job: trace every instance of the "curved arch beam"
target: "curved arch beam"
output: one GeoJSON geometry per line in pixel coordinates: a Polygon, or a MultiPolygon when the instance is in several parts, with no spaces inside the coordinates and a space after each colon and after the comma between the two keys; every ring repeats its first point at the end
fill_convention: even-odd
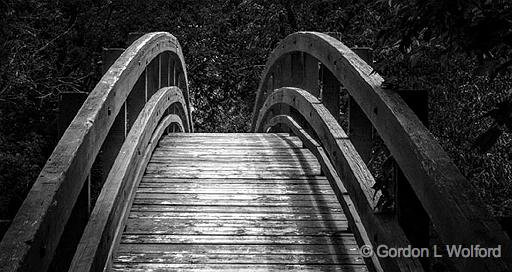
{"type": "Polygon", "coordinates": [[[266,100],[259,115],[256,125],[256,132],[264,132],[265,125],[269,124],[273,116],[279,114],[271,114],[270,109],[279,104],[286,104],[297,110],[308,122],[318,136],[329,157],[337,169],[342,178],[350,184],[349,188],[359,185],[364,195],[363,199],[372,210],[376,207],[378,198],[373,197],[375,191],[371,188],[376,182],[364,163],[348,138],[346,134],[334,118],[318,99],[308,92],[302,89],[287,87],[283,87],[273,92],[266,100]]]}
{"type": "MultiPolygon", "coordinates": [[[[180,116],[175,114],[169,114],[162,120],[160,124],[156,130],[155,134],[159,133],[161,137],[162,134],[163,136],[163,131],[161,133],[160,130],[165,130],[166,129],[170,126],[174,124],[178,127],[180,131],[178,132],[186,132],[182,120],[180,116]]],[[[155,140],[158,141],[159,139],[155,140]]]]}
{"type": "Polygon", "coordinates": [[[310,32],[298,32],[287,36],[272,53],[263,72],[258,91],[253,114],[253,130],[256,126],[258,116],[265,97],[264,88],[271,76],[271,72],[278,59],[293,52],[304,52],[314,57],[329,69],[336,78],[348,91],[372,123],[395,159],[427,212],[441,238],[445,243],[466,245],[477,244],[488,247],[494,247],[500,242],[505,252],[502,259],[488,259],[478,262],[470,258],[455,260],[457,267],[462,271],[469,269],[481,269],[482,271],[498,269],[507,269],[507,263],[512,264],[512,243],[501,227],[488,212],[473,187],[463,176],[433,136],[395,91],[382,88],[383,78],[351,50],[338,40],[325,34],[310,32]]]}
{"type": "Polygon", "coordinates": [[[184,98],[180,90],[176,87],[167,87],[161,89],[152,96],[139,115],[125,141],[104,184],[88,223],[81,239],[70,267],[70,271],[102,271],[107,258],[111,253],[111,249],[122,230],[123,224],[133,196],[143,174],[146,166],[156,145],[166,126],[174,122],[181,123],[181,117],[174,115],[164,117],[159,127],[159,122],[169,106],[175,103],[185,104],[184,98]]]}
{"type": "MultiPolygon", "coordinates": [[[[280,111],[283,107],[275,107],[276,105],[283,104],[295,109],[309,124],[317,135],[327,156],[324,160],[331,162],[336,172],[354,203],[368,236],[372,238],[374,248],[383,243],[394,248],[406,247],[410,244],[402,230],[396,222],[374,213],[380,193],[374,194],[372,187],[375,182],[371,174],[343,130],[331,114],[319,100],[307,91],[297,88],[283,87],[269,95],[263,106],[257,121],[256,131],[261,132],[280,123],[293,126],[289,127],[294,130],[295,121],[288,116],[284,117],[280,111]]],[[[422,267],[417,258],[388,258],[382,260],[382,264],[390,271],[423,271],[422,267]]],[[[318,148],[316,141],[312,141],[308,138],[302,139],[307,148],[314,150],[318,148]]],[[[296,130],[299,134],[303,133],[307,135],[304,130],[296,130]]],[[[343,194],[345,189],[340,190],[343,194]]]]}
{"type": "MultiPolygon", "coordinates": [[[[348,219],[349,226],[354,232],[357,240],[360,245],[370,245],[374,244],[371,240],[357,211],[357,206],[354,204],[350,195],[339,177],[335,168],[330,161],[324,150],[291,116],[285,115],[276,115],[269,120],[263,127],[263,131],[267,132],[274,127],[278,127],[280,125],[284,125],[290,129],[295,135],[300,138],[303,143],[315,156],[318,160],[322,168],[322,171],[329,181],[348,219]]],[[[373,271],[383,271],[382,266],[377,256],[375,254],[366,259],[365,262],[373,267],[373,271]]],[[[414,271],[424,271],[417,260],[412,260],[410,263],[416,265],[414,271]]],[[[390,269],[403,271],[403,269],[397,269],[394,267],[389,267],[389,271],[390,269]]]]}
{"type": "MultiPolygon", "coordinates": [[[[185,64],[179,43],[174,36],[164,32],[157,32],[144,35],[132,44],[114,63],[93,90],[60,140],[31,189],[0,244],[0,263],[7,271],[47,271],[71,212],[69,207],[73,207],[94,161],[113,123],[116,116],[136,82],[148,63],[162,52],[170,52],[175,54],[179,57],[183,71],[185,71],[185,64]]],[[[185,90],[185,100],[188,100],[188,90],[185,90]]],[[[190,115],[187,102],[187,114],[190,115]]]]}

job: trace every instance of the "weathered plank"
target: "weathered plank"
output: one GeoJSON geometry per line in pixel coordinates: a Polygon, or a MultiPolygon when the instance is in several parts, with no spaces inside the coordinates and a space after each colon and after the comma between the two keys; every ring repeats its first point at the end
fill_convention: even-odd
{"type": "Polygon", "coordinates": [[[203,244],[244,245],[248,244],[253,245],[282,244],[294,244],[301,245],[305,244],[324,245],[351,244],[357,244],[353,235],[354,234],[339,233],[330,237],[318,236],[307,236],[303,235],[299,236],[273,236],[269,235],[263,236],[239,235],[234,236],[226,235],[170,235],[162,234],[158,235],[148,234],[133,235],[125,234],[121,237],[121,243],[148,243],[171,244],[183,244],[187,243],[194,244],[203,244]]]}
{"type": "Polygon", "coordinates": [[[170,188],[182,190],[187,190],[191,191],[199,189],[200,190],[210,190],[215,189],[219,190],[240,189],[248,190],[259,189],[265,189],[284,190],[288,189],[297,190],[308,190],[312,191],[321,190],[330,190],[331,188],[329,184],[327,183],[320,184],[316,183],[308,184],[303,183],[297,184],[291,184],[287,183],[279,184],[261,184],[257,183],[249,184],[232,184],[234,183],[226,184],[209,184],[205,183],[197,184],[190,183],[170,182],[141,182],[138,188],[170,188]]]}
{"type": "Polygon", "coordinates": [[[250,190],[244,194],[180,194],[146,193],[138,193],[134,198],[147,199],[160,199],[168,201],[170,203],[180,203],[189,205],[193,202],[198,201],[217,201],[220,203],[223,201],[228,201],[251,202],[259,205],[266,204],[278,203],[291,205],[295,205],[296,202],[303,202],[307,201],[313,203],[331,203],[337,201],[335,194],[325,195],[318,194],[316,195],[301,195],[297,194],[285,195],[251,194],[250,190]]]}
{"type": "Polygon", "coordinates": [[[341,208],[325,207],[321,207],[317,208],[309,207],[254,207],[238,206],[226,207],[222,205],[196,206],[189,206],[159,205],[137,204],[133,204],[131,210],[133,211],[142,212],[146,211],[157,212],[201,212],[224,213],[288,213],[301,214],[324,213],[342,213],[341,208]]]}
{"type": "Polygon", "coordinates": [[[302,220],[307,221],[311,220],[336,221],[343,221],[347,219],[344,214],[335,213],[331,214],[323,214],[319,213],[311,214],[269,213],[233,213],[209,212],[151,212],[149,211],[145,212],[131,211],[128,218],[143,218],[156,220],[157,219],[207,219],[230,220],[236,219],[245,220],[280,220],[284,221],[291,220],[302,220]]]}
{"type": "Polygon", "coordinates": [[[321,166],[315,161],[311,160],[288,160],[284,161],[278,160],[274,158],[273,160],[259,161],[243,162],[234,158],[230,160],[221,161],[203,160],[178,160],[163,162],[157,162],[151,161],[147,166],[152,168],[161,167],[166,167],[164,166],[173,167],[196,167],[219,168],[227,167],[234,168],[232,167],[245,168],[259,168],[267,166],[272,167],[291,168],[316,167],[321,166]]]}
{"type": "Polygon", "coordinates": [[[187,184],[196,186],[200,186],[203,184],[207,184],[212,185],[217,184],[248,184],[246,185],[255,184],[266,184],[297,185],[301,184],[304,185],[308,184],[315,185],[329,184],[326,178],[322,176],[309,176],[307,177],[291,179],[248,179],[244,178],[234,179],[227,179],[217,178],[201,179],[179,178],[161,178],[143,177],[141,184],[142,183],[164,183],[187,184]]]}
{"type": "Polygon", "coordinates": [[[259,272],[270,272],[291,271],[326,272],[324,271],[337,272],[368,272],[367,268],[363,265],[299,265],[291,264],[287,265],[267,264],[250,265],[244,264],[192,264],[188,263],[184,264],[150,264],[146,263],[130,264],[122,264],[116,263],[113,267],[112,271],[127,272],[144,272],[149,271],[156,272],[179,271],[213,271],[217,272],[224,271],[236,271],[259,272]]]}
{"type": "Polygon", "coordinates": [[[252,171],[256,170],[257,171],[299,171],[303,170],[318,171],[320,170],[320,164],[306,163],[296,165],[278,164],[273,164],[269,163],[259,164],[254,163],[252,164],[226,164],[220,165],[217,163],[207,163],[190,165],[170,164],[161,164],[163,163],[155,164],[150,163],[147,167],[147,173],[151,173],[151,171],[159,172],[161,171],[165,172],[170,171],[184,170],[189,171],[206,171],[217,170],[222,169],[222,171],[250,170],[252,171]]]}
{"type": "MultiPolygon", "coordinates": [[[[335,197],[327,198],[319,198],[307,200],[302,200],[303,195],[297,195],[300,199],[299,200],[293,199],[285,199],[281,200],[271,199],[262,199],[250,200],[230,198],[224,198],[218,197],[214,198],[210,198],[211,195],[203,195],[206,197],[198,197],[191,199],[173,198],[174,195],[170,194],[140,194],[134,198],[134,204],[161,205],[183,206],[187,206],[191,205],[196,206],[208,206],[212,205],[225,206],[265,207],[338,207],[339,203],[335,197]]],[[[290,198],[296,195],[290,195],[290,198]]]]}
{"type": "Polygon", "coordinates": [[[139,252],[164,252],[180,254],[203,254],[207,253],[220,254],[232,254],[273,255],[271,254],[278,255],[282,254],[287,255],[292,254],[311,255],[348,254],[355,255],[359,254],[359,249],[357,245],[349,244],[340,244],[335,247],[328,247],[321,245],[243,245],[226,245],[184,244],[174,244],[171,246],[164,244],[136,244],[130,243],[128,244],[120,244],[118,251],[120,253],[139,252]]]}
{"type": "Polygon", "coordinates": [[[339,255],[335,254],[329,255],[257,255],[235,254],[180,254],[161,252],[156,253],[130,253],[118,254],[114,260],[117,263],[197,263],[220,264],[259,264],[263,263],[272,264],[315,264],[319,265],[324,264],[363,264],[364,262],[362,258],[356,255],[339,255]]]}
{"type": "Polygon", "coordinates": [[[205,220],[189,219],[180,220],[170,219],[149,220],[136,218],[130,218],[127,222],[124,234],[174,234],[231,235],[297,235],[328,236],[340,232],[347,232],[348,221],[310,221],[306,222],[300,221],[240,220],[236,219],[230,220],[204,219],[205,220]]]}

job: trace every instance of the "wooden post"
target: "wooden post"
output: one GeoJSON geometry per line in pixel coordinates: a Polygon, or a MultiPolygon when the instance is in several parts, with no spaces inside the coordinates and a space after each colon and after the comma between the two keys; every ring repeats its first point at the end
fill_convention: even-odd
{"type": "MultiPolygon", "coordinates": [[[[100,150],[100,171],[99,184],[103,184],[106,179],[121,147],[124,142],[127,132],[126,118],[127,112],[125,102],[118,113],[100,150]]],[[[115,61],[125,50],[121,48],[112,48],[110,49],[104,49],[103,54],[103,61],[102,70],[103,74],[107,72],[110,67],[115,61]]],[[[115,114],[114,109],[108,108],[107,111],[107,115],[111,116],[115,114]]]]}
{"type": "Polygon", "coordinates": [[[170,53],[166,52],[165,52],[161,54],[160,55],[160,77],[159,88],[170,86],[169,76],[170,72],[170,57],[171,59],[170,53]]]}
{"type": "MultiPolygon", "coordinates": [[[[394,164],[396,181],[396,213],[398,221],[407,237],[411,243],[412,247],[419,248],[428,248],[430,245],[430,220],[420,201],[418,199],[414,191],[397,163],[394,164]]],[[[417,115],[424,125],[428,127],[428,92],[424,90],[400,90],[398,92],[402,98],[417,115]]],[[[426,270],[429,266],[429,258],[418,258],[426,270]]]]}
{"type": "MultiPolygon", "coordinates": [[[[366,115],[360,107],[350,95],[349,99],[348,114],[348,133],[351,141],[365,163],[368,164],[371,158],[373,141],[372,137],[373,131],[373,127],[366,115]]],[[[373,58],[372,49],[364,47],[362,48],[352,48],[353,51],[360,57],[369,64],[373,62],[373,58]]]]}
{"type": "Polygon", "coordinates": [[[318,60],[312,56],[304,53],[303,55],[304,57],[304,78],[302,86],[306,90],[318,98],[319,98],[320,94],[319,70],[320,65],[318,60]]]}
{"type": "Polygon", "coordinates": [[[300,87],[303,85],[304,75],[304,57],[305,53],[301,52],[292,52],[291,55],[291,86],[295,86],[300,87]]]}
{"type": "MultiPolygon", "coordinates": [[[[293,65],[294,64],[293,59],[294,58],[293,53],[285,55],[280,61],[279,87],[292,86],[296,86],[294,80],[294,76],[293,71],[299,69],[298,67],[294,68],[293,65]]],[[[291,110],[289,105],[282,104],[280,107],[280,114],[289,115],[291,114],[291,110]]],[[[285,133],[291,133],[290,129],[284,125],[279,125],[279,131],[285,133]]],[[[294,63],[297,64],[299,63],[294,63]]]]}
{"type": "Polygon", "coordinates": [[[340,90],[341,85],[333,74],[323,65],[321,65],[320,68],[321,81],[320,96],[322,104],[326,107],[339,123],[340,119],[340,98],[341,88],[340,90]]]}
{"type": "MultiPolygon", "coordinates": [[[[72,210],[68,223],[66,225],[56,250],[55,256],[59,256],[59,258],[54,258],[50,266],[50,271],[65,271],[69,265],[84,229],[88,221],[91,209],[90,192],[90,173],[87,180],[84,184],[72,210]]],[[[61,93],[59,102],[58,125],[57,124],[59,139],[61,137],[73,119],[87,97],[89,93],[74,93],[61,93]]]]}
{"type": "Polygon", "coordinates": [[[153,94],[157,92],[159,88],[160,84],[160,77],[161,73],[160,68],[160,60],[159,56],[155,57],[150,63],[149,62],[146,68],[146,102],[149,101],[153,94]]]}

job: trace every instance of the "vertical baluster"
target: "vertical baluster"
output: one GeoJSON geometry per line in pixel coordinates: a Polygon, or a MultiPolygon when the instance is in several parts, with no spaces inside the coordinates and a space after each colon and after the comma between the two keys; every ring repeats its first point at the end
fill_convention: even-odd
{"type": "MultiPolygon", "coordinates": [[[[396,212],[397,218],[412,246],[416,248],[425,248],[430,246],[430,220],[427,214],[413,189],[400,168],[395,161],[394,167],[395,171],[395,194],[396,212]]],[[[425,90],[397,90],[402,98],[415,113],[423,124],[428,127],[428,92],[425,90]]],[[[429,258],[418,258],[426,270],[429,266],[429,258]]]]}
{"type": "MultiPolygon", "coordinates": [[[[126,108],[126,103],[124,103],[116,116],[107,136],[100,150],[101,162],[101,172],[100,185],[105,181],[119,151],[123,143],[126,136],[126,108]]],[[[103,74],[107,72],[107,71],[114,62],[122,53],[125,49],[117,48],[105,49],[103,52],[103,74]]],[[[110,106],[107,106],[107,115],[114,117],[115,109],[110,106]]]]}
{"type": "Polygon", "coordinates": [[[341,86],[337,79],[331,72],[328,68],[321,64],[320,70],[321,80],[321,84],[320,95],[322,103],[330,112],[335,118],[339,123],[340,119],[340,105],[339,101],[340,101],[341,90],[340,88],[341,86]]]}
{"type": "MultiPolygon", "coordinates": [[[[348,120],[348,133],[351,141],[365,163],[368,163],[371,157],[373,141],[372,139],[373,127],[366,115],[351,95],[349,98],[348,120]]],[[[365,47],[351,49],[365,61],[371,65],[373,62],[373,58],[372,49],[365,47]]]]}
{"type": "MultiPolygon", "coordinates": [[[[143,108],[145,104],[146,94],[146,71],[144,71],[139,77],[134,86],[132,90],[128,96],[126,101],[127,123],[127,131],[128,133],[136,120],[140,112],[143,108]]],[[[144,33],[134,32],[129,34],[127,43],[128,47],[144,33]]],[[[145,65],[142,62],[138,65],[145,65]]]]}
{"type": "Polygon", "coordinates": [[[161,54],[160,55],[160,79],[159,88],[170,86],[169,83],[169,70],[170,54],[169,52],[165,52],[161,54]]]}
{"type": "Polygon", "coordinates": [[[147,64],[146,71],[146,102],[149,101],[153,94],[156,93],[159,88],[160,80],[160,67],[159,58],[158,56],[155,58],[147,64]]]}
{"type": "MultiPolygon", "coordinates": [[[[280,59],[279,79],[278,83],[279,87],[294,86],[294,76],[293,71],[297,69],[293,67],[292,54],[288,54],[280,59]]],[[[289,115],[291,114],[291,110],[289,105],[281,104],[279,110],[280,114],[289,115]]],[[[279,132],[289,133],[290,131],[287,126],[283,125],[279,125],[279,132]]]]}
{"type": "Polygon", "coordinates": [[[304,58],[303,62],[304,68],[303,67],[304,75],[304,79],[302,85],[303,88],[312,94],[316,97],[319,97],[320,93],[319,70],[319,63],[317,59],[312,56],[307,54],[303,54],[303,58],[304,58]]]}

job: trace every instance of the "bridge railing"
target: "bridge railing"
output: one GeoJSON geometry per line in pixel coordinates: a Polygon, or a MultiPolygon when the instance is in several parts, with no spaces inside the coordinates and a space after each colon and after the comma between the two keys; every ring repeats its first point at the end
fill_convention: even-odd
{"type": "MultiPolygon", "coordinates": [[[[64,270],[69,263],[86,224],[90,211],[90,178],[94,163],[100,164],[101,172],[105,174],[113,171],[113,166],[119,168],[119,164],[114,163],[123,144],[131,145],[125,141],[132,141],[138,148],[135,153],[137,158],[152,146],[151,136],[162,131],[156,126],[162,123],[192,130],[192,123],[189,109],[188,82],[183,55],[179,44],[175,37],[165,32],[157,32],[144,35],[136,40],[125,50],[110,50],[106,65],[113,63],[89,95],[65,132],[32,187],[0,244],[0,271],[31,271],[64,270]],[[142,110],[159,88],[166,86],[176,86],[180,89],[166,89],[164,93],[158,93],[160,98],[170,99],[177,95],[177,90],[182,90],[182,103],[167,104],[168,102],[154,102],[151,110],[142,110]],[[131,130],[139,130],[144,127],[142,136],[129,138],[131,130]],[[150,114],[137,123],[140,112],[150,114]],[[151,120],[151,125],[145,125],[151,120]]],[[[139,164],[145,160],[135,159],[139,164]]]]}
{"type": "MultiPolygon", "coordinates": [[[[502,254],[501,258],[449,258],[449,262],[457,271],[509,271],[512,262],[511,241],[496,221],[488,212],[472,186],[463,176],[419,118],[426,116],[425,104],[415,94],[402,94],[395,90],[383,88],[383,79],[363,58],[369,59],[368,49],[351,50],[338,40],[326,34],[311,32],[299,32],[288,36],[274,49],[262,74],[253,114],[252,127],[253,131],[262,131],[272,124],[273,130],[286,128],[289,124],[273,117],[287,115],[321,144],[329,159],[350,195],[373,246],[386,245],[390,247],[421,247],[429,244],[429,234],[431,227],[444,245],[493,247],[501,246],[502,254]],[[371,135],[374,128],[390,153],[395,164],[395,177],[399,185],[394,193],[400,202],[395,212],[385,213],[378,211],[380,191],[376,191],[376,182],[366,164],[369,160],[372,143],[371,135]],[[349,94],[348,135],[340,126],[341,97],[342,89],[349,94]],[[415,108],[418,115],[405,102],[421,106],[415,108]]],[[[393,271],[421,271],[422,266],[417,258],[386,258],[381,260],[383,269],[393,271]]]]}

